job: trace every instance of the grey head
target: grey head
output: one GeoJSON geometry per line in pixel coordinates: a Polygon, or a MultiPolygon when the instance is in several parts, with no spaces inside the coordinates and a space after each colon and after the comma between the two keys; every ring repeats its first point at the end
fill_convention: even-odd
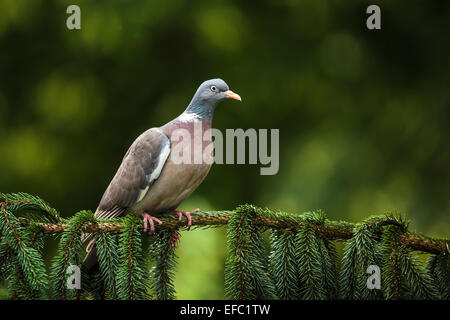
{"type": "Polygon", "coordinates": [[[225,99],[233,99],[241,101],[241,99],[239,95],[231,91],[226,83],[221,79],[218,78],[205,81],[200,85],[188,106],[185,112],[188,113],[195,113],[199,118],[204,119],[212,119],[213,114],[215,107],[217,103],[225,99]]]}

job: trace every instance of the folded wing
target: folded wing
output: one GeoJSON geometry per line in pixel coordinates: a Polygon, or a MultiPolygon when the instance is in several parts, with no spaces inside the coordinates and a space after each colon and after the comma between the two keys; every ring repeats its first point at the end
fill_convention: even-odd
{"type": "Polygon", "coordinates": [[[151,191],[152,186],[159,176],[163,168],[170,153],[170,141],[166,135],[158,128],[151,128],[137,138],[126,153],[118,170],[105,192],[95,213],[95,217],[102,219],[109,219],[118,217],[122,215],[135,204],[143,199],[147,193],[151,191]]]}

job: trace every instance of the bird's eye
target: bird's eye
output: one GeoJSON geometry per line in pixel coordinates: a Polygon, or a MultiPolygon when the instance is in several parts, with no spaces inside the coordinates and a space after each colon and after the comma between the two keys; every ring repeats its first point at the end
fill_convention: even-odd
{"type": "Polygon", "coordinates": [[[213,85],[213,86],[210,87],[210,90],[214,92],[217,92],[217,87],[213,85]]]}

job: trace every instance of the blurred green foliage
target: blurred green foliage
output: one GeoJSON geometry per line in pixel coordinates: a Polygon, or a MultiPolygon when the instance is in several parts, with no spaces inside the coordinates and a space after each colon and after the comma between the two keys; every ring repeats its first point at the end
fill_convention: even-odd
{"type": "MultiPolygon", "coordinates": [[[[182,208],[231,209],[246,202],[290,212],[301,212],[317,208],[323,209],[331,219],[359,221],[371,214],[403,212],[412,220],[412,228],[432,236],[448,236],[450,224],[450,150],[449,145],[450,5],[448,1],[381,2],[382,30],[370,31],[365,28],[367,1],[264,0],[258,1],[132,1],[0,0],[0,191],[5,192],[23,191],[41,196],[67,216],[81,209],[94,209],[132,141],[147,128],[164,124],[182,112],[199,84],[208,78],[221,77],[244,98],[242,104],[223,102],[217,109],[214,122],[215,128],[280,128],[280,170],[276,176],[259,176],[259,165],[215,165],[207,178],[182,208]],[[82,31],[69,31],[66,27],[66,7],[76,3],[81,7],[82,31]]],[[[224,230],[183,232],[179,251],[180,261],[176,284],[179,298],[223,298],[224,230]]]]}

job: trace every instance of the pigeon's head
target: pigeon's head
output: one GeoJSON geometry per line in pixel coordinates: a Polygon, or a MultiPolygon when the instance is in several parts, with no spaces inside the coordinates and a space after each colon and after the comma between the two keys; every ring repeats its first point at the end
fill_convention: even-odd
{"type": "Polygon", "coordinates": [[[218,102],[225,99],[233,99],[241,101],[241,97],[237,94],[230,90],[227,84],[221,79],[212,79],[204,82],[200,85],[188,107],[187,111],[196,113],[201,116],[206,115],[212,114],[215,107],[218,102]]]}
{"type": "Polygon", "coordinates": [[[202,83],[199,87],[193,99],[197,98],[200,101],[204,103],[216,104],[218,102],[224,99],[233,99],[241,101],[241,97],[237,94],[229,90],[229,86],[221,79],[211,79],[213,80],[208,80],[202,83]]]}

